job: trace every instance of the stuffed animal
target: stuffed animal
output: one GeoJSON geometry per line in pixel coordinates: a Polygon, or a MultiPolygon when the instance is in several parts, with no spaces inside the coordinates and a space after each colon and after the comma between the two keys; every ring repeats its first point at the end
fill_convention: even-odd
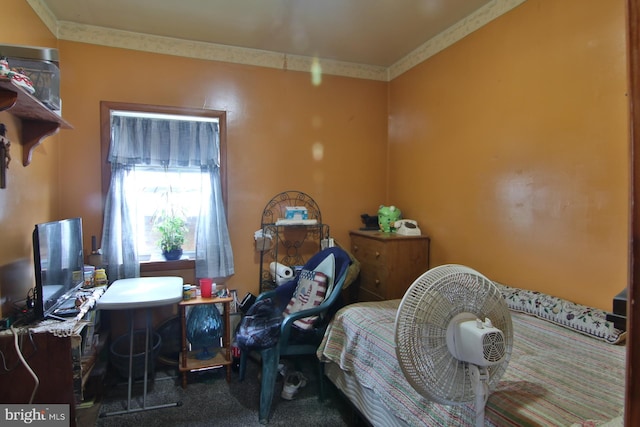
{"type": "Polygon", "coordinates": [[[395,230],[394,223],[402,218],[400,210],[394,206],[388,206],[380,205],[378,212],[378,219],[380,230],[384,232],[394,232],[395,230]]]}

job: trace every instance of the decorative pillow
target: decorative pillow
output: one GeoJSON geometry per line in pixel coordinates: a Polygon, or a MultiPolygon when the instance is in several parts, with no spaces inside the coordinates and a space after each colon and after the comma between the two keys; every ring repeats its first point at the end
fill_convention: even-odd
{"type": "Polygon", "coordinates": [[[523,312],[593,337],[612,344],[621,343],[626,337],[626,333],[614,327],[613,322],[606,320],[606,311],[578,304],[539,292],[510,287],[494,282],[501,291],[509,308],[514,311],[523,312]]]}
{"type": "MultiPolygon", "coordinates": [[[[324,273],[317,271],[312,271],[303,269],[300,273],[298,280],[298,284],[294,293],[283,313],[284,316],[297,312],[315,307],[321,304],[325,297],[327,286],[327,277],[324,273]]],[[[294,325],[302,329],[311,329],[318,316],[315,315],[293,321],[294,325]]]]}

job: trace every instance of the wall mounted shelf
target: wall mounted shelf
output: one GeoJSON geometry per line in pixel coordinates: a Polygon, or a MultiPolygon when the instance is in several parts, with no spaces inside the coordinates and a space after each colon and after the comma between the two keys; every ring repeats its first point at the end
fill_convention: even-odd
{"type": "Polygon", "coordinates": [[[22,128],[20,138],[20,142],[23,147],[22,164],[26,166],[30,165],[33,150],[41,143],[43,139],[56,133],[60,128],[69,129],[73,127],[60,116],[48,108],[32,95],[17,85],[12,80],[5,78],[0,78],[0,111],[7,111],[21,120],[22,128]]]}

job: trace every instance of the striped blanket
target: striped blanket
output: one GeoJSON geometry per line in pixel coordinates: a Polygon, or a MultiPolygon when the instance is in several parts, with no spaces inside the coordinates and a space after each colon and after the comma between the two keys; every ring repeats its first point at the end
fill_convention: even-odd
{"type": "MultiPolygon", "coordinates": [[[[508,368],[497,387],[488,398],[485,416],[485,426],[570,426],[574,424],[595,425],[622,415],[624,402],[625,346],[606,343],[544,320],[522,313],[512,312],[514,335],[514,347],[508,368]]],[[[396,359],[394,339],[395,316],[400,300],[358,303],[344,308],[336,314],[317,352],[318,358],[338,364],[342,370],[356,377],[361,385],[373,391],[390,412],[410,425],[417,426],[473,426],[475,422],[473,402],[457,406],[442,405],[427,400],[418,394],[405,379],[396,359]]]]}

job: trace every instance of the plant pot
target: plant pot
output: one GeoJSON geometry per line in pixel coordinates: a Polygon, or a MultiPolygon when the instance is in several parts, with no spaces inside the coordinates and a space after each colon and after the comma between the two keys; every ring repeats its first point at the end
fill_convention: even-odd
{"type": "Polygon", "coordinates": [[[181,258],[183,253],[183,249],[171,249],[173,250],[163,252],[163,255],[166,260],[177,260],[181,258]]]}

